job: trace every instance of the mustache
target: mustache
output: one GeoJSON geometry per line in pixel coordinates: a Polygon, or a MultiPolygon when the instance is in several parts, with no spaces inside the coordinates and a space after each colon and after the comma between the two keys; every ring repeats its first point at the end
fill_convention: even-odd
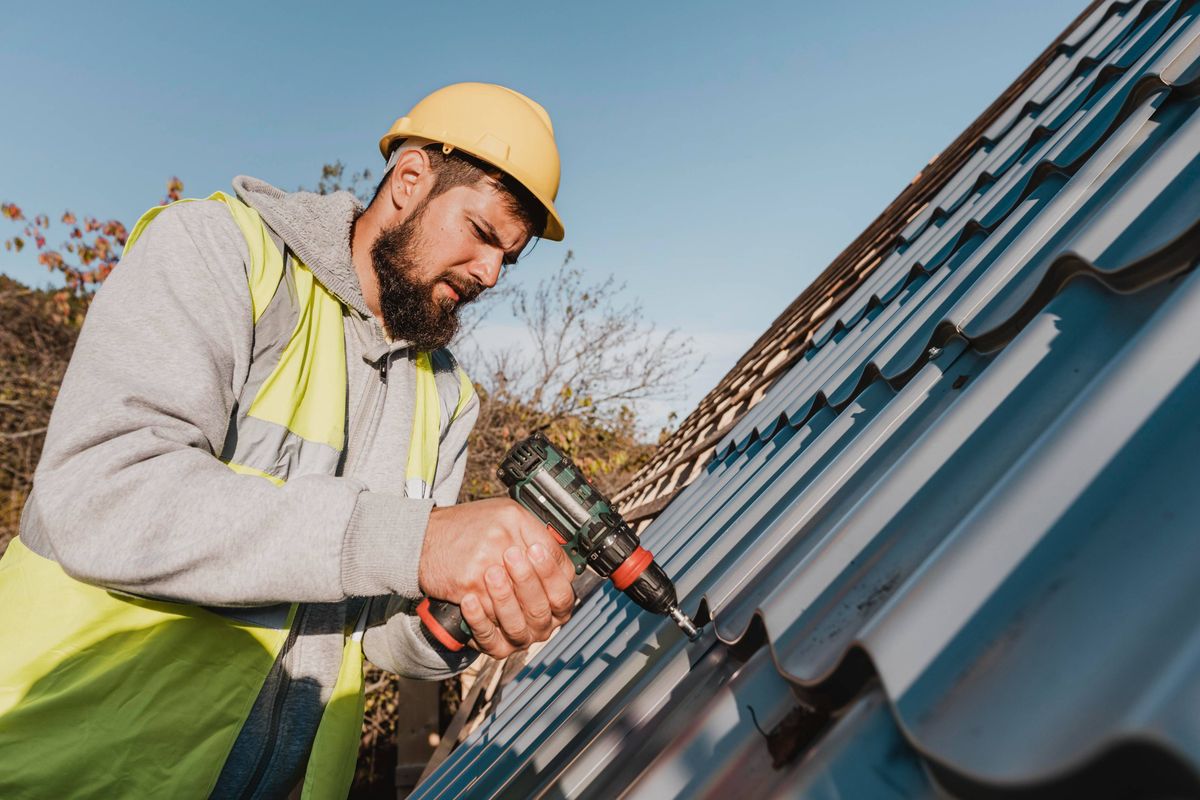
{"type": "Polygon", "coordinates": [[[438,279],[451,286],[451,287],[459,297],[458,305],[464,305],[474,301],[487,288],[482,284],[476,280],[464,281],[453,275],[447,274],[438,279]]]}

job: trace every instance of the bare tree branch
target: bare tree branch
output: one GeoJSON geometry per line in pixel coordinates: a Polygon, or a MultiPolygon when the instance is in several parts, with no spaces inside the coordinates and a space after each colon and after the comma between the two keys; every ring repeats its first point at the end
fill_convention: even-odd
{"type": "Polygon", "coordinates": [[[15,440],[40,435],[45,433],[47,429],[46,427],[41,427],[33,429],[14,433],[0,433],[0,440],[15,440]]]}
{"type": "Polygon", "coordinates": [[[510,445],[534,430],[548,430],[584,467],[609,492],[622,485],[653,448],[639,428],[639,413],[644,403],[677,395],[688,377],[700,366],[691,341],[683,338],[678,330],[660,330],[646,319],[640,303],[624,300],[625,286],[610,275],[596,279],[574,265],[569,251],[560,268],[530,289],[510,289],[512,313],[523,326],[528,343],[484,350],[478,346],[459,353],[478,382],[483,403],[470,450],[466,492],[468,499],[500,492],[492,471],[510,445]]]}

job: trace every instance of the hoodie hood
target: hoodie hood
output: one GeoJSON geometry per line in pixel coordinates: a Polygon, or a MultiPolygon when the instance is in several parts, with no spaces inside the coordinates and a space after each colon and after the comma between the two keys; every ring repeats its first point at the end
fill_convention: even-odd
{"type": "Polygon", "coordinates": [[[322,283],[341,300],[367,318],[372,316],[364,301],[359,281],[351,259],[350,240],[352,224],[364,207],[352,193],[344,191],[323,195],[305,191],[285,192],[261,180],[246,176],[237,176],[233,182],[233,188],[240,199],[259,213],[267,224],[275,231],[322,283]]]}

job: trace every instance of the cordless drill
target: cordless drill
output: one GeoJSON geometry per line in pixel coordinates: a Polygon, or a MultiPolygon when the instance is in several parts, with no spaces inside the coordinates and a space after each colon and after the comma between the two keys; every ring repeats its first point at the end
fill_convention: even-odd
{"type": "MultiPolygon", "coordinates": [[[[675,586],[649,552],[640,546],[638,538],[599,490],[588,481],[574,463],[539,432],[512,446],[496,472],[510,496],[541,520],[564,549],[579,575],[587,565],[603,578],[607,578],[645,610],[671,617],[693,642],[700,634],[691,619],[679,608],[675,586]]],[[[472,635],[456,604],[425,598],[417,608],[427,637],[456,652],[465,646],[472,635]]]]}

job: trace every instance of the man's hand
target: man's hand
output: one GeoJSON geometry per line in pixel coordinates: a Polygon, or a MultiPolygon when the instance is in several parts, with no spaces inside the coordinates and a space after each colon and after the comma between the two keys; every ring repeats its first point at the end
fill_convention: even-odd
{"type": "Polygon", "coordinates": [[[476,649],[498,659],[535,643],[547,640],[554,629],[569,619],[575,602],[571,582],[575,572],[570,560],[544,524],[516,502],[508,499],[490,499],[432,510],[418,569],[419,586],[425,595],[458,604],[473,633],[476,649]]]}

